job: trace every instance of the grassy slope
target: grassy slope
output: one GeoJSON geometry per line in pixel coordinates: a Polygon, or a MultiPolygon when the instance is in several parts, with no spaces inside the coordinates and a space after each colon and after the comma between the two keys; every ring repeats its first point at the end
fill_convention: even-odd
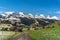
{"type": "Polygon", "coordinates": [[[60,27],[58,25],[54,24],[55,28],[49,28],[37,30],[33,30],[29,32],[31,33],[29,35],[31,36],[32,40],[60,40],[60,27]]]}
{"type": "MultiPolygon", "coordinates": [[[[19,33],[18,32],[6,31],[0,31],[0,40],[8,40],[15,35],[19,33]]],[[[9,28],[11,26],[7,26],[11,24],[0,24],[0,28],[4,27],[8,27],[9,28]]]]}
{"type": "Polygon", "coordinates": [[[0,31],[0,40],[9,40],[7,39],[11,38],[11,36],[15,35],[15,32],[9,31],[2,31],[4,32],[0,31]]]}
{"type": "Polygon", "coordinates": [[[0,24],[0,28],[4,27],[8,27],[8,28],[12,26],[11,24],[0,24]],[[8,26],[9,25],[11,26],[8,26]]]}

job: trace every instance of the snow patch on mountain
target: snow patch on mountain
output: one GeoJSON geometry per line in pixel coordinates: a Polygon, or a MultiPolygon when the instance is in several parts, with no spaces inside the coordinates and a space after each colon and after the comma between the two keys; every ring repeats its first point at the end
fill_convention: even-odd
{"type": "Polygon", "coordinates": [[[47,17],[43,14],[37,15],[33,16],[35,15],[32,15],[32,13],[30,13],[27,15],[26,16],[23,12],[19,12],[18,14],[14,12],[5,12],[4,14],[0,14],[0,16],[2,16],[6,18],[10,17],[11,16],[13,17],[9,19],[13,19],[17,17],[21,17],[32,18],[38,18],[47,19],[45,18],[50,19],[54,19],[58,20],[60,19],[56,16],[52,16],[48,15],[47,17]]]}

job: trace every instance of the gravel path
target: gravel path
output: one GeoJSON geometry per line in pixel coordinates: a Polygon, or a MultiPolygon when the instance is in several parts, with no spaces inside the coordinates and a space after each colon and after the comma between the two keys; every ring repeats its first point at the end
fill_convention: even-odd
{"type": "Polygon", "coordinates": [[[25,32],[25,33],[17,35],[17,36],[11,39],[12,40],[31,40],[31,39],[28,34],[28,32],[25,32]]]}

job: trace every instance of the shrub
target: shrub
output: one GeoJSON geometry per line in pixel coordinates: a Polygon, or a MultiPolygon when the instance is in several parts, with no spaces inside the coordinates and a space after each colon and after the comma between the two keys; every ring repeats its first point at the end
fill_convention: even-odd
{"type": "Polygon", "coordinates": [[[19,27],[17,27],[17,31],[19,32],[23,32],[23,29],[19,27]]]}
{"type": "Polygon", "coordinates": [[[16,29],[16,27],[10,27],[9,30],[11,31],[15,31],[16,29]]]}
{"type": "Polygon", "coordinates": [[[8,31],[8,28],[4,28],[4,27],[0,30],[3,31],[8,31]]]}

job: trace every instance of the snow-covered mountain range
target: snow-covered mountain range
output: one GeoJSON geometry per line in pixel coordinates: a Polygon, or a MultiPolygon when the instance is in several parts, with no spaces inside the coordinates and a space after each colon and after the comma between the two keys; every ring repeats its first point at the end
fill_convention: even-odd
{"type": "Polygon", "coordinates": [[[23,17],[32,18],[37,18],[48,19],[53,19],[60,20],[57,16],[53,16],[51,17],[50,15],[46,16],[44,14],[36,15],[35,16],[30,13],[27,15],[22,12],[17,12],[19,13],[13,12],[4,12],[4,14],[0,14],[0,19],[3,20],[3,19],[6,20],[11,19],[15,19],[19,17],[23,17]]]}

